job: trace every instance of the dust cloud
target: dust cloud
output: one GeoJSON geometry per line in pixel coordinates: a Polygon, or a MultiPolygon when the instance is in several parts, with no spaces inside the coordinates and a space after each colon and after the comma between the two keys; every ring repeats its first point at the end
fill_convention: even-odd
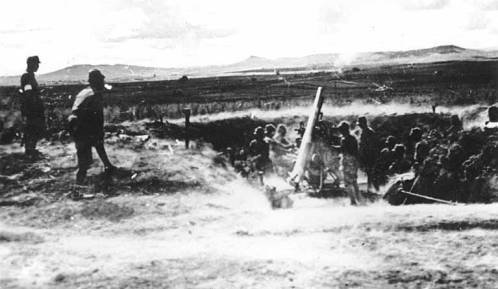
{"type": "MultiPolygon", "coordinates": [[[[324,104],[322,111],[325,116],[331,116],[340,117],[365,115],[366,116],[395,115],[400,115],[412,113],[429,113],[433,111],[430,106],[423,106],[407,104],[402,104],[393,102],[385,104],[367,104],[359,102],[354,102],[349,105],[343,106],[335,106],[324,104]]],[[[292,108],[277,110],[269,110],[253,109],[235,112],[224,112],[206,115],[198,115],[191,118],[192,122],[208,122],[241,117],[248,117],[269,120],[279,118],[309,115],[312,108],[311,106],[301,106],[292,108]]],[[[456,114],[463,120],[465,129],[469,129],[475,127],[482,127],[487,119],[487,107],[477,104],[468,106],[438,106],[436,113],[456,114]]],[[[180,118],[172,122],[181,122],[180,118]]]]}

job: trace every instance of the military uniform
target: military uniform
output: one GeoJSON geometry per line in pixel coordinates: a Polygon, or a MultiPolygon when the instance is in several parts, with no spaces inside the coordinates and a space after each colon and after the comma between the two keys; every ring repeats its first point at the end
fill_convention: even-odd
{"type": "Polygon", "coordinates": [[[267,171],[272,168],[271,167],[271,162],[269,158],[269,154],[270,148],[269,144],[265,141],[255,139],[250,142],[249,148],[249,152],[252,157],[255,169],[259,171],[267,171]]]}
{"type": "Polygon", "coordinates": [[[108,158],[104,148],[104,125],[103,102],[102,92],[95,91],[90,87],[84,89],[77,95],[72,108],[72,115],[70,118],[70,129],[74,138],[77,151],[78,165],[77,182],[80,183],[85,179],[86,173],[92,162],[92,147],[95,147],[98,154],[107,170],[113,168],[108,158]]]}
{"type": "Polygon", "coordinates": [[[365,127],[362,131],[360,138],[359,149],[359,157],[367,175],[368,181],[368,186],[373,185],[377,190],[379,186],[378,182],[375,177],[375,166],[378,159],[380,150],[379,147],[379,139],[377,135],[370,127],[365,127]]]}
{"type": "Polygon", "coordinates": [[[352,204],[355,205],[359,202],[362,202],[362,198],[360,194],[357,180],[359,164],[357,159],[358,155],[358,143],[355,137],[351,135],[345,135],[341,140],[341,165],[344,183],[345,187],[348,192],[352,204]]]}
{"type": "Polygon", "coordinates": [[[21,104],[21,111],[22,115],[25,119],[24,130],[24,140],[25,150],[27,154],[31,154],[36,153],[36,144],[44,135],[46,128],[45,124],[44,105],[40,95],[38,84],[35,77],[34,72],[27,72],[22,75],[21,80],[21,89],[22,93],[21,104]]]}

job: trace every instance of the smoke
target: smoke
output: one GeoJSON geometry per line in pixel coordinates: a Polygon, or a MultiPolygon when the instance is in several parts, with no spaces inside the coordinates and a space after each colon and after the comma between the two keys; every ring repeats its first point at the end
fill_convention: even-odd
{"type": "Polygon", "coordinates": [[[293,191],[294,189],[290,184],[285,181],[285,179],[275,174],[271,174],[269,175],[264,177],[264,184],[273,187],[275,187],[277,191],[293,191]]]}
{"type": "Polygon", "coordinates": [[[342,69],[342,67],[350,65],[358,58],[358,53],[352,52],[350,53],[343,53],[339,54],[337,58],[334,63],[334,66],[339,68],[342,69]]]}
{"type": "MultiPolygon", "coordinates": [[[[321,110],[325,116],[345,117],[348,116],[361,116],[401,115],[412,113],[428,113],[432,112],[431,106],[422,106],[407,104],[402,104],[393,102],[385,104],[367,104],[357,101],[348,105],[342,106],[324,105],[321,110]]],[[[308,116],[312,109],[311,105],[283,109],[279,110],[270,110],[252,109],[234,112],[225,112],[199,116],[193,116],[190,121],[197,122],[208,122],[233,118],[248,117],[271,121],[272,119],[300,116],[308,116]]],[[[464,128],[469,129],[475,127],[482,127],[487,118],[486,107],[477,104],[468,106],[441,106],[437,107],[437,113],[456,114],[464,121],[464,128]]],[[[183,120],[179,119],[172,122],[180,122],[183,120]]]]}

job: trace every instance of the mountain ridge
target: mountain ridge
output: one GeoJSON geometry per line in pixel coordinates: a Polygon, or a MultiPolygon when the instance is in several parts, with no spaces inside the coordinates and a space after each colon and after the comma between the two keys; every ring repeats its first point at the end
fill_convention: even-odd
{"type": "MultiPolygon", "coordinates": [[[[429,62],[441,61],[478,59],[482,60],[491,59],[498,57],[498,51],[488,51],[464,48],[454,45],[442,45],[428,48],[399,51],[386,51],[364,52],[355,53],[350,55],[338,53],[319,53],[298,57],[289,57],[269,58],[253,55],[241,61],[226,65],[217,65],[183,68],[152,67],[126,64],[76,64],[37,76],[40,83],[82,83],[86,82],[88,71],[92,69],[100,69],[107,77],[107,81],[116,82],[158,80],[176,79],[184,75],[191,77],[198,77],[233,74],[265,69],[301,68],[301,70],[313,70],[317,67],[321,69],[328,68],[332,69],[350,65],[372,65],[429,62]]],[[[19,76],[0,76],[0,85],[18,85],[19,76]]]]}

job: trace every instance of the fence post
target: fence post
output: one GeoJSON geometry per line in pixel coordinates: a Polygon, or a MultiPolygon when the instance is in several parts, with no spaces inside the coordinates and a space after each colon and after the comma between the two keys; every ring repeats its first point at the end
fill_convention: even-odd
{"type": "Polygon", "coordinates": [[[185,108],[181,111],[184,113],[185,117],[185,149],[189,149],[189,144],[190,138],[189,131],[190,123],[190,119],[191,109],[189,108],[185,108]]]}

